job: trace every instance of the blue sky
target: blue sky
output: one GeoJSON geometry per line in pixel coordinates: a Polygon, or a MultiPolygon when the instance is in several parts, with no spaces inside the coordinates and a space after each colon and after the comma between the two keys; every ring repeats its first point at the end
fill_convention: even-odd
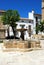
{"type": "Polygon", "coordinates": [[[32,11],[32,8],[35,12],[36,13],[42,14],[41,13],[41,1],[43,0],[0,0],[0,10],[6,10],[11,9],[18,10],[19,13],[21,17],[26,17],[24,18],[28,17],[28,12],[32,11]]]}

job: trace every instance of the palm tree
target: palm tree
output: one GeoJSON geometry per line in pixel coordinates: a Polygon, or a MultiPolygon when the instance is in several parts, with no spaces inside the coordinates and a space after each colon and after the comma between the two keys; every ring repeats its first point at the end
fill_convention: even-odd
{"type": "MultiPolygon", "coordinates": [[[[7,10],[4,14],[2,18],[4,24],[7,24],[12,27],[14,35],[15,38],[15,36],[16,24],[17,23],[15,22],[20,20],[20,16],[17,10],[7,10]]],[[[8,26],[8,28],[9,28],[9,27],[8,26]]],[[[8,35],[9,37],[9,34],[8,35]]]]}

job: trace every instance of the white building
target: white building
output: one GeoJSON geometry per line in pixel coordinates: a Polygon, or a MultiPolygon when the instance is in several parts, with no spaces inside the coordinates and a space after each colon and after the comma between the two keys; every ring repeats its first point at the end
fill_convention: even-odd
{"type": "MultiPolygon", "coordinates": [[[[36,27],[39,22],[40,24],[41,16],[40,14],[35,14],[35,12],[33,11],[28,13],[28,18],[20,18],[19,22],[16,22],[17,26],[16,29],[18,30],[16,34],[16,36],[20,38],[21,36],[24,37],[25,40],[27,40],[31,35],[36,34],[36,27]],[[22,31],[24,31],[23,36],[22,35],[22,31]]],[[[10,36],[14,36],[13,33],[13,31],[11,27],[9,29],[9,34],[10,36]]],[[[0,20],[1,22],[1,17],[5,11],[0,10],[0,20]]],[[[6,33],[5,36],[7,37],[8,36],[7,31],[6,29],[6,33]]],[[[7,27],[7,26],[6,25],[6,27],[7,27]]]]}
{"type": "MultiPolygon", "coordinates": [[[[36,34],[36,27],[39,22],[40,24],[41,16],[40,14],[35,14],[35,12],[33,11],[28,13],[28,18],[20,18],[19,22],[16,22],[17,26],[16,29],[18,30],[16,34],[16,36],[20,38],[22,35],[22,29],[24,31],[23,36],[26,41],[31,35],[36,34]]],[[[9,34],[10,36],[14,36],[13,33],[11,26],[9,29],[9,34]]],[[[0,11],[0,17],[3,13],[4,12],[6,11],[0,11]]],[[[6,33],[5,36],[7,37],[8,36],[7,31],[6,29],[6,33]]],[[[1,20],[1,19],[0,18],[0,20],[1,20]]]]}
{"type": "Polygon", "coordinates": [[[41,16],[40,14],[35,14],[35,12],[33,11],[28,13],[28,18],[20,18],[19,22],[16,22],[17,25],[16,29],[20,29],[21,31],[19,31],[17,32],[17,36],[21,37],[19,36],[21,36],[22,27],[23,29],[27,29],[28,30],[24,31],[24,38],[25,40],[29,38],[31,35],[36,34],[36,27],[39,22],[40,24],[41,16]]]}

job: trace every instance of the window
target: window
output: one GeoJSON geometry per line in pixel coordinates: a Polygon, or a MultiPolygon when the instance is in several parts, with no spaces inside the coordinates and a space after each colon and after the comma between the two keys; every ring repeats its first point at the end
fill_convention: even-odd
{"type": "Polygon", "coordinates": [[[36,17],[36,24],[38,21],[38,17],[36,17]]]}
{"type": "Polygon", "coordinates": [[[28,22],[31,23],[31,21],[28,22]]]}
{"type": "Polygon", "coordinates": [[[25,22],[23,20],[20,22],[25,22]]]}
{"type": "Polygon", "coordinates": [[[24,28],[25,25],[20,25],[22,29],[23,28],[24,28]]]}
{"type": "Polygon", "coordinates": [[[28,22],[33,24],[33,21],[30,21],[28,22]]]}
{"type": "Polygon", "coordinates": [[[29,31],[28,32],[30,37],[31,35],[31,25],[29,25],[29,31]]]}

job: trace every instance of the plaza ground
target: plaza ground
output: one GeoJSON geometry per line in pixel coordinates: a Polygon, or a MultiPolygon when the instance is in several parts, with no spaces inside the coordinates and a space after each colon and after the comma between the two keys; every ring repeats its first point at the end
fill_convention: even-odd
{"type": "Polygon", "coordinates": [[[0,52],[0,65],[44,65],[44,50],[33,50],[35,51],[27,52],[0,52]]]}
{"type": "Polygon", "coordinates": [[[0,65],[44,65],[44,49],[35,50],[27,52],[22,52],[18,51],[12,52],[14,51],[8,52],[1,51],[3,50],[1,46],[3,45],[1,43],[0,45],[0,65]]]}

